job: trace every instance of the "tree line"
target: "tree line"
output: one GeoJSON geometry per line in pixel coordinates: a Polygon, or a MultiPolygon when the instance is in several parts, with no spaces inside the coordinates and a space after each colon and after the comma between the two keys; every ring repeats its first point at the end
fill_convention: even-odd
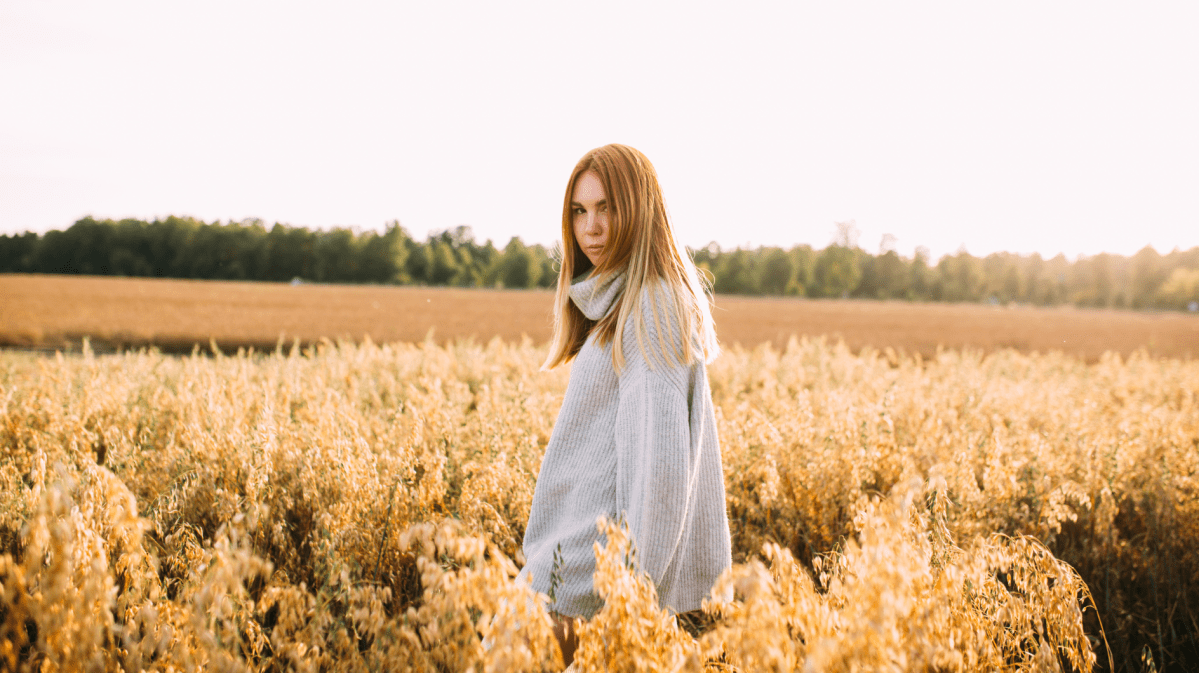
{"type": "Polygon", "coordinates": [[[65,230],[0,236],[0,272],[110,275],[202,279],[434,285],[469,287],[553,287],[557,277],[549,251],[540,245],[526,246],[516,236],[502,249],[476,242],[469,227],[460,227],[429,236],[424,242],[414,240],[398,222],[387,223],[382,233],[344,228],[315,230],[276,223],[268,228],[261,220],[210,224],[192,218],[171,216],[161,220],[97,220],[87,216],[65,230]]]}
{"type": "MultiPolygon", "coordinates": [[[[18,272],[241,280],[438,285],[464,287],[549,288],[556,284],[555,252],[540,245],[526,245],[515,236],[502,248],[476,241],[470,228],[462,226],[416,240],[395,220],[379,232],[342,228],[315,230],[276,223],[268,228],[261,220],[221,223],[174,216],[155,221],[81,219],[65,230],[0,236],[0,273],[18,272]]],[[[917,301],[1017,303],[1144,309],[1199,309],[1199,247],[1163,255],[1148,246],[1130,257],[1108,254],[1068,258],[996,253],[978,258],[963,250],[934,262],[923,248],[908,258],[889,248],[887,237],[876,255],[857,246],[852,223],[840,223],[836,240],[821,250],[808,245],[724,250],[713,244],[691,252],[698,267],[709,273],[716,293],[831,298],[899,299],[917,301]]]]}

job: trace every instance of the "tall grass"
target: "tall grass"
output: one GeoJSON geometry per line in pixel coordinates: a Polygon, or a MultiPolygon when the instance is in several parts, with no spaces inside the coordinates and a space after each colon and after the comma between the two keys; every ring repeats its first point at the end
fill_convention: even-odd
{"type": "MultiPolygon", "coordinates": [[[[0,354],[0,670],[304,670],[529,671],[561,668],[544,600],[513,582],[536,476],[569,373],[537,371],[545,349],[496,341],[484,345],[331,345],[261,354],[175,358],[148,352],[63,358],[0,354]]],[[[1108,356],[1092,366],[1064,356],[943,352],[928,361],[801,340],[784,349],[731,350],[710,367],[723,452],[736,563],[706,604],[715,625],[695,639],[657,605],[652,584],[630,571],[627,538],[609,524],[595,580],[606,606],[580,630],[579,663],[586,670],[1090,670],[1109,666],[1100,616],[1117,670],[1180,669],[1195,655],[1199,522],[1199,362],[1108,356]]]]}

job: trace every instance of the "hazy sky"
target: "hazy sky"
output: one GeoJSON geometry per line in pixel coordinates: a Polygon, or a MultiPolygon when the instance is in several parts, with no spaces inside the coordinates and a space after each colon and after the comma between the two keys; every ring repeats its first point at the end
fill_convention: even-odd
{"type": "Polygon", "coordinates": [[[559,236],[562,196],[571,167],[586,150],[612,141],[645,151],[658,169],[678,235],[688,245],[827,245],[838,221],[856,220],[863,247],[874,252],[883,233],[893,234],[903,255],[924,244],[935,256],[958,250],[1087,254],[1199,246],[1199,2],[1069,2],[583,3],[347,2],[329,3],[0,0],[0,233],[64,228],[82,216],[150,218],[175,214],[223,220],[253,217],[313,227],[349,225],[375,229],[396,218],[415,236],[464,223],[501,246],[512,236],[549,244],[559,236]]]}

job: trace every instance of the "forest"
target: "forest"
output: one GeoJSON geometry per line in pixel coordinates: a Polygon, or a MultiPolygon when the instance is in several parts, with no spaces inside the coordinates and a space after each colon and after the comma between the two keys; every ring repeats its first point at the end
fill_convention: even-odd
{"type": "MultiPolygon", "coordinates": [[[[555,250],[512,238],[502,247],[476,241],[469,226],[460,226],[417,240],[396,221],[388,222],[382,232],[345,228],[317,230],[254,219],[208,223],[189,217],[172,216],[151,221],[82,218],[65,230],[0,236],[0,273],[45,273],[206,279],[515,288],[551,288],[556,282],[555,250]]],[[[1199,310],[1199,247],[1161,254],[1148,245],[1130,257],[1106,253],[1069,260],[1061,254],[1046,260],[1037,254],[994,253],[981,258],[962,250],[934,261],[922,247],[912,257],[900,256],[885,239],[876,254],[857,246],[853,223],[838,223],[838,236],[822,250],[809,246],[722,249],[714,243],[690,251],[696,264],[709,273],[716,293],[824,298],[858,298],[918,301],[1010,303],[1140,309],[1199,310]]]]}

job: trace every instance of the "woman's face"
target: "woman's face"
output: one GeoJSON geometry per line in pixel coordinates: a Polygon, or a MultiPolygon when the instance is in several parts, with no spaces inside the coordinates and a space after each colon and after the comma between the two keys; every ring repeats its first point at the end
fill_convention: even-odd
{"type": "Polygon", "coordinates": [[[576,183],[572,197],[573,225],[573,232],[576,242],[594,266],[598,266],[604,258],[609,231],[608,206],[602,184],[597,175],[591,171],[586,171],[580,175],[576,183]]]}

